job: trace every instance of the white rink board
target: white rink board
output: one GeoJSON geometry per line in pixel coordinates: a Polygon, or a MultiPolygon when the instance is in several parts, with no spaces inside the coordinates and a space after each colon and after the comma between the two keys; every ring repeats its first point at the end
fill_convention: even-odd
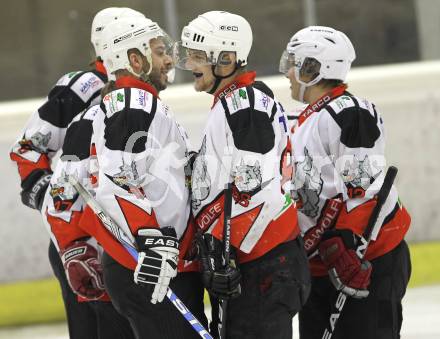
{"type": "MultiPolygon", "coordinates": [[[[440,62],[428,62],[357,68],[353,69],[348,79],[349,89],[355,95],[366,98],[375,103],[384,120],[387,134],[387,153],[388,163],[395,165],[399,168],[397,183],[401,199],[412,215],[413,223],[408,236],[408,240],[415,241],[440,240],[440,176],[440,163],[438,154],[440,147],[440,68],[440,62]]],[[[38,98],[14,102],[0,103],[0,151],[2,155],[0,165],[1,173],[0,180],[3,196],[0,202],[0,237],[2,241],[0,248],[0,282],[37,278],[52,275],[47,258],[47,248],[48,236],[37,212],[30,210],[22,205],[19,198],[19,181],[17,172],[8,156],[9,147],[18,136],[32,110],[37,107],[44,99],[38,98]]],[[[160,97],[171,107],[180,123],[187,129],[194,146],[198,147],[207,112],[212,102],[212,96],[193,92],[192,85],[174,85],[164,92],[160,97]]],[[[280,75],[260,79],[268,84],[287,110],[296,106],[290,98],[288,80],[280,75]]]]}
{"type": "MultiPolygon", "coordinates": [[[[425,287],[409,289],[403,301],[403,321],[401,333],[401,339],[436,339],[440,338],[440,329],[438,326],[438,316],[440,313],[440,286],[425,287]]],[[[68,339],[67,327],[65,323],[64,324],[32,326],[12,329],[0,329],[0,339],[68,339]]],[[[293,339],[299,338],[298,329],[298,319],[296,316],[293,321],[293,339]]],[[[205,307],[205,311],[209,318],[210,312],[208,307],[205,307]]]]}

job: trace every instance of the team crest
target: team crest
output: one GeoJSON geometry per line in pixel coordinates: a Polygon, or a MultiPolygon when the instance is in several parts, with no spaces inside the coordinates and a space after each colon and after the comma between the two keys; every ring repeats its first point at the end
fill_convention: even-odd
{"type": "Polygon", "coordinates": [[[54,207],[58,211],[68,211],[72,206],[77,199],[78,198],[78,194],[74,187],[69,183],[68,176],[66,172],[62,171],[61,175],[58,179],[55,184],[50,184],[50,188],[49,193],[53,200],[54,207]]]}
{"type": "Polygon", "coordinates": [[[343,180],[347,188],[348,195],[352,198],[365,196],[365,192],[382,172],[380,171],[374,175],[371,166],[368,156],[366,154],[363,160],[359,160],[355,154],[353,162],[346,163],[344,170],[340,173],[343,180]]]}
{"type": "Polygon", "coordinates": [[[31,150],[35,151],[39,153],[44,153],[53,152],[53,150],[49,149],[48,146],[51,136],[51,132],[46,133],[48,134],[43,134],[40,132],[36,132],[36,133],[32,135],[29,139],[27,139],[23,136],[22,140],[19,141],[20,148],[18,152],[21,154],[25,153],[31,150]]]}
{"type": "Polygon", "coordinates": [[[293,185],[292,196],[296,203],[299,210],[309,217],[315,217],[318,215],[319,207],[319,196],[322,190],[323,181],[319,172],[313,163],[313,159],[309,154],[306,146],[304,149],[304,160],[301,162],[296,162],[295,176],[292,185],[293,185]]]}
{"type": "Polygon", "coordinates": [[[194,161],[193,168],[191,185],[192,187],[192,195],[191,199],[192,203],[192,208],[195,210],[200,206],[202,201],[206,199],[209,196],[211,184],[211,179],[207,170],[207,166],[205,157],[206,153],[206,136],[205,136],[202,143],[201,148],[199,153],[194,161]]]}
{"type": "Polygon", "coordinates": [[[255,190],[260,187],[262,182],[261,169],[258,159],[253,166],[245,164],[242,158],[239,165],[235,166],[232,172],[232,175],[234,179],[234,183],[237,188],[240,192],[251,192],[255,190]]]}
{"type": "Polygon", "coordinates": [[[257,161],[252,165],[247,165],[242,158],[239,165],[235,166],[232,172],[232,176],[234,177],[234,182],[233,189],[232,193],[234,201],[244,207],[248,207],[252,197],[266,187],[270,183],[272,179],[262,182],[262,178],[261,169],[259,162],[257,161]]]}
{"type": "Polygon", "coordinates": [[[135,195],[138,199],[144,199],[145,195],[144,191],[142,187],[143,178],[139,176],[136,166],[135,161],[130,164],[125,164],[123,161],[123,165],[119,167],[120,171],[113,176],[105,174],[113,183],[122,188],[128,192],[135,195]]]}

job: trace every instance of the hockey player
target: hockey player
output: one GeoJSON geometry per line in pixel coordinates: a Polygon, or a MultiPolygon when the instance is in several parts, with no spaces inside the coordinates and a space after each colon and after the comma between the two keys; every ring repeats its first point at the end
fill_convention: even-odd
{"type": "Polygon", "coordinates": [[[344,33],[328,27],[312,26],[298,31],[290,40],[281,58],[280,69],[290,80],[292,98],[308,105],[299,116],[297,125],[292,136],[292,149],[295,166],[292,193],[298,207],[298,219],[304,239],[312,275],[312,289],[310,297],[299,315],[300,339],[331,338],[323,335],[331,317],[338,320],[331,339],[353,338],[364,339],[398,338],[402,322],[402,308],[401,301],[405,293],[411,270],[409,252],[404,237],[410,225],[410,216],[398,199],[397,190],[393,187],[382,209],[380,220],[381,228],[373,231],[373,238],[362,261],[356,253],[356,249],[372,210],[376,204],[374,197],[382,185],[386,168],[385,152],[384,124],[374,104],[347,92],[347,86],[344,82],[355,56],[353,45],[344,33]],[[348,298],[342,311],[330,315],[330,310],[335,303],[338,291],[342,291],[348,298]]]}
{"type": "Polygon", "coordinates": [[[116,81],[109,83],[104,90],[101,105],[92,108],[84,114],[84,119],[92,119],[93,136],[92,143],[98,165],[96,199],[114,221],[138,245],[139,255],[137,263],[125,249],[105,228],[89,207],[85,209],[79,224],[82,229],[95,237],[104,249],[102,260],[105,286],[117,310],[128,319],[137,338],[198,338],[197,333],[165,296],[168,285],[201,322],[206,322],[203,305],[203,286],[195,264],[181,260],[191,242],[194,229],[190,216],[189,193],[185,171],[188,150],[186,135],[173,118],[169,109],[158,97],[158,93],[166,88],[169,75],[175,65],[172,58],[173,43],[166,33],[154,22],[145,18],[120,19],[108,25],[103,32],[103,59],[108,72],[116,77],[116,81]]]}
{"type": "MultiPolygon", "coordinates": [[[[49,194],[47,188],[52,174],[51,160],[63,144],[67,127],[74,117],[86,108],[100,101],[100,92],[107,80],[107,75],[101,59],[101,35],[103,27],[109,22],[125,16],[143,16],[142,14],[127,8],[106,8],[97,13],[93,20],[91,32],[91,41],[95,49],[96,59],[93,70],[87,71],[70,72],[60,78],[50,92],[46,101],[37,111],[33,113],[18,141],[14,145],[10,154],[11,159],[16,162],[21,179],[22,190],[21,195],[22,201],[26,206],[41,211],[45,220],[46,208],[43,204],[45,193],[49,194]]],[[[60,283],[65,307],[70,338],[92,338],[105,337],[111,329],[116,318],[120,318],[109,303],[98,303],[78,302],[78,296],[74,294],[69,286],[73,282],[67,280],[64,268],[58,253],[59,245],[57,241],[49,243],[49,260],[55,275],[60,283]]],[[[98,295],[83,295],[88,298],[96,299],[103,294],[102,289],[98,295]]],[[[125,319],[121,319],[122,325],[128,328],[125,319]]]]}
{"type": "MultiPolygon", "coordinates": [[[[212,296],[228,301],[227,316],[222,321],[226,326],[226,338],[292,338],[292,318],[300,309],[308,294],[310,281],[306,258],[297,222],[296,210],[291,201],[288,192],[284,192],[282,185],[287,177],[289,144],[283,110],[270,89],[263,83],[255,80],[256,73],[245,68],[252,43],[252,32],[249,23],[241,16],[221,11],[212,11],[199,16],[183,28],[178,53],[179,67],[193,72],[195,91],[203,91],[213,95],[213,102],[205,129],[202,144],[193,166],[192,187],[192,206],[198,230],[202,235],[198,237],[199,254],[202,264],[202,275],[205,286],[212,296]],[[232,204],[230,241],[235,253],[233,262],[224,264],[222,260],[223,252],[223,243],[225,184],[232,182],[233,197],[232,204]]],[[[217,332],[214,322],[211,333],[217,332]]]]}

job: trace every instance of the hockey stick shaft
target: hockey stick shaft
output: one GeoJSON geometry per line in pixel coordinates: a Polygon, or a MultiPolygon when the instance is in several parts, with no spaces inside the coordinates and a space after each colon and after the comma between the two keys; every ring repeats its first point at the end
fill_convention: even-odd
{"type": "MultiPolygon", "coordinates": [[[[225,265],[228,266],[230,261],[230,243],[231,223],[232,201],[232,183],[228,182],[225,188],[224,207],[224,226],[223,233],[224,251],[224,255],[225,265]]],[[[226,339],[226,326],[227,308],[228,300],[220,300],[221,306],[219,309],[219,322],[218,326],[220,339],[226,339]]]]}
{"type": "MultiPolygon", "coordinates": [[[[383,225],[377,225],[379,215],[384,204],[388,197],[398,171],[397,167],[390,166],[385,176],[382,186],[376,196],[376,204],[371,214],[362,237],[366,239],[366,244],[363,244],[365,247],[361,256],[362,259],[368,248],[373,230],[377,227],[381,227],[383,225]]],[[[322,339],[330,339],[334,333],[337,323],[348,297],[343,292],[339,292],[330,314],[329,323],[323,334],[322,339]]]]}
{"type": "MultiPolygon", "coordinates": [[[[397,167],[390,166],[385,176],[383,184],[377,195],[377,200],[375,208],[374,208],[370,217],[366,228],[363,234],[363,236],[367,241],[369,243],[371,239],[372,232],[376,226],[377,221],[382,208],[386,201],[390,192],[398,171],[397,167]]],[[[382,225],[378,225],[379,227],[382,225]]]]}
{"type": "Polygon", "coordinates": [[[224,213],[224,228],[223,232],[224,250],[224,256],[225,264],[229,266],[230,256],[230,244],[231,222],[232,200],[232,184],[228,183],[225,189],[224,213]]]}
{"type": "MultiPolygon", "coordinates": [[[[77,191],[88,205],[101,221],[104,226],[124,247],[136,262],[138,259],[138,252],[134,244],[124,232],[105,212],[95,199],[74,176],[69,176],[69,182],[77,191]]],[[[211,335],[184,304],[168,286],[167,297],[170,301],[190,324],[200,337],[207,339],[214,339],[211,335]]]]}

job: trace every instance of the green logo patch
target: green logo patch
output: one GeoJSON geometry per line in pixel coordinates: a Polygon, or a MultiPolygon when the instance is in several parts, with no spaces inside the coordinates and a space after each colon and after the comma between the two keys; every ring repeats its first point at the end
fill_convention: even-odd
{"type": "Polygon", "coordinates": [[[241,89],[239,89],[239,97],[243,99],[247,99],[247,92],[245,90],[241,89]]]}

